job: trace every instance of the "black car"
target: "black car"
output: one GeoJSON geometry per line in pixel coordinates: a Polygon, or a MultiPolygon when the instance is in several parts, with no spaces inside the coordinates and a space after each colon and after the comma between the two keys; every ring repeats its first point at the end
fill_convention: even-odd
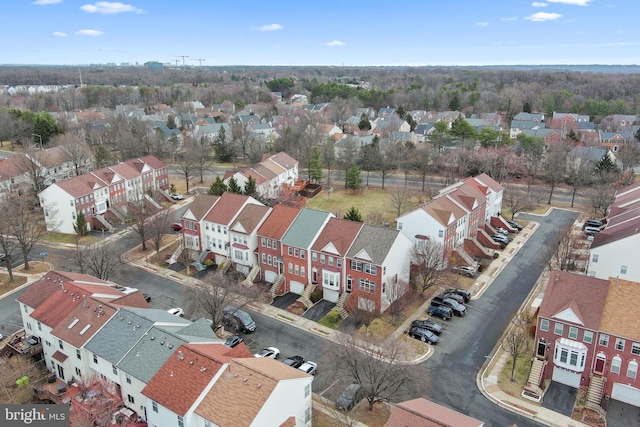
{"type": "Polygon", "coordinates": [[[445,292],[440,295],[440,296],[444,298],[450,298],[454,300],[460,304],[464,304],[465,300],[464,297],[456,293],[452,292],[445,292]]]}
{"type": "Polygon", "coordinates": [[[444,306],[450,308],[455,316],[461,317],[465,316],[466,312],[466,307],[462,304],[459,303],[453,299],[447,297],[439,296],[434,296],[431,301],[431,306],[444,306]]]}
{"type": "Polygon", "coordinates": [[[233,348],[243,342],[243,338],[237,335],[233,335],[229,337],[228,337],[226,341],[225,340],[225,345],[229,346],[229,347],[233,348]]]}
{"type": "Polygon", "coordinates": [[[3,261],[7,260],[6,259],[6,254],[4,253],[0,253],[0,262],[3,261]]]}
{"type": "Polygon", "coordinates": [[[471,297],[471,293],[467,290],[460,288],[456,288],[452,289],[449,289],[445,292],[450,293],[454,293],[460,295],[464,298],[464,303],[468,303],[470,301],[471,297]]]}
{"type": "Polygon", "coordinates": [[[283,363],[294,368],[299,368],[304,362],[304,358],[300,356],[292,356],[283,360],[283,363]]]}
{"type": "Polygon", "coordinates": [[[408,334],[410,337],[421,340],[423,342],[427,342],[433,345],[438,344],[439,340],[438,336],[432,332],[426,329],[418,328],[414,327],[410,329],[408,334]]]}
{"type": "Polygon", "coordinates": [[[434,333],[439,336],[443,330],[442,326],[440,324],[427,320],[414,320],[411,324],[411,328],[418,328],[425,329],[434,333]]]}
{"type": "Polygon", "coordinates": [[[447,320],[453,317],[453,312],[451,308],[443,306],[437,306],[431,305],[427,310],[428,314],[434,316],[442,318],[443,320],[447,320]]]}
{"type": "Polygon", "coordinates": [[[506,220],[509,225],[513,228],[519,230],[519,231],[523,229],[523,226],[519,223],[515,221],[511,220],[506,220]]]}
{"type": "Polygon", "coordinates": [[[151,302],[151,298],[150,294],[147,293],[143,293],[142,295],[146,302],[151,302]]]}
{"type": "Polygon", "coordinates": [[[602,221],[593,219],[588,219],[583,225],[583,229],[585,229],[587,227],[593,227],[600,228],[604,225],[602,221]]]}

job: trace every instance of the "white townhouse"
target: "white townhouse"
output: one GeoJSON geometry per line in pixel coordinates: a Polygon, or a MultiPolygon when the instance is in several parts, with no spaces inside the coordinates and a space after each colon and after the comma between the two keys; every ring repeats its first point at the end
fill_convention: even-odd
{"type": "Polygon", "coordinates": [[[271,213],[272,208],[265,206],[250,203],[245,205],[229,228],[230,238],[230,254],[232,262],[236,265],[236,270],[248,275],[253,266],[258,265],[258,242],[257,231],[271,213]]]}

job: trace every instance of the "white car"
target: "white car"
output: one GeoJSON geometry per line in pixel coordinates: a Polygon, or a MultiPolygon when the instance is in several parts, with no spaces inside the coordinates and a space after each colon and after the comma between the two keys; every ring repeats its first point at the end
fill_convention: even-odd
{"type": "Polygon", "coordinates": [[[254,357],[259,358],[265,357],[267,358],[278,359],[280,354],[280,350],[274,347],[266,347],[261,350],[253,355],[254,357]]]}
{"type": "Polygon", "coordinates": [[[311,375],[316,375],[317,371],[317,365],[315,362],[309,361],[305,361],[298,369],[311,375]]]}
{"type": "Polygon", "coordinates": [[[172,308],[166,311],[171,314],[176,316],[183,317],[184,315],[184,310],[181,308],[172,308]]]}
{"type": "Polygon", "coordinates": [[[185,197],[181,194],[177,194],[177,193],[175,194],[171,194],[170,197],[174,200],[183,200],[184,198],[185,197]]]}
{"type": "Polygon", "coordinates": [[[508,235],[510,233],[504,228],[500,227],[496,227],[495,230],[499,233],[504,235],[508,235]]]}

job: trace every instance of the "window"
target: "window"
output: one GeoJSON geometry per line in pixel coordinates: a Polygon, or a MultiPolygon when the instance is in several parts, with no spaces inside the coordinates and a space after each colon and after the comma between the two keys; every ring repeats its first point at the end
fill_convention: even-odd
{"type": "Polygon", "coordinates": [[[540,329],[543,331],[548,331],[549,329],[549,320],[547,319],[541,319],[540,325],[540,329]]]}
{"type": "Polygon", "coordinates": [[[306,383],[305,389],[304,396],[307,397],[310,395],[310,390],[311,388],[309,382],[307,385],[306,383]]]}
{"type": "Polygon", "coordinates": [[[261,240],[261,246],[264,246],[262,247],[266,246],[267,240],[266,238],[262,237],[261,240]]]}
{"type": "Polygon", "coordinates": [[[321,264],[325,264],[325,259],[326,259],[324,254],[321,254],[320,256],[320,260],[321,264]]]}
{"type": "Polygon", "coordinates": [[[62,341],[60,340],[59,339],[58,343],[60,350],[64,350],[64,346],[62,341]]]}
{"type": "Polygon", "coordinates": [[[178,426],[180,427],[184,427],[184,421],[183,417],[178,415],[177,417],[178,419],[178,426]]]}
{"type": "Polygon", "coordinates": [[[634,360],[632,360],[628,365],[626,376],[630,378],[635,379],[637,375],[638,367],[638,363],[634,360]]]}
{"type": "Polygon", "coordinates": [[[562,335],[563,333],[563,324],[559,323],[555,323],[554,332],[557,335],[562,335]]]}
{"type": "Polygon", "coordinates": [[[338,268],[341,268],[342,266],[342,260],[341,258],[337,258],[337,260],[336,264],[338,268]]]}
{"type": "Polygon", "coordinates": [[[305,256],[306,251],[305,250],[301,250],[300,253],[300,258],[305,259],[305,258],[306,254],[305,256]]]}
{"type": "Polygon", "coordinates": [[[113,374],[117,375],[118,374],[118,370],[116,366],[113,363],[112,365],[112,370],[113,374]]]}
{"type": "Polygon", "coordinates": [[[228,230],[227,229],[226,225],[223,229],[223,233],[226,235],[228,230]]]}
{"type": "Polygon", "coordinates": [[[263,253],[261,256],[262,258],[262,263],[265,264],[266,262],[266,254],[263,253]]]}
{"type": "Polygon", "coordinates": [[[397,227],[398,230],[402,230],[402,223],[400,222],[398,222],[397,227]]]}
{"type": "Polygon", "coordinates": [[[294,267],[294,273],[295,275],[299,275],[299,267],[300,266],[296,265],[294,267]]]}
{"type": "Polygon", "coordinates": [[[625,340],[618,338],[616,338],[615,348],[618,350],[623,351],[625,346],[625,340]]]}
{"type": "Polygon", "coordinates": [[[375,282],[373,282],[367,279],[359,279],[358,285],[358,289],[363,292],[365,292],[373,294],[376,292],[376,286],[375,282]]]}
{"type": "Polygon", "coordinates": [[[93,361],[96,365],[98,362],[98,360],[96,354],[93,354],[93,361]]]}
{"type": "Polygon", "coordinates": [[[565,363],[567,362],[568,350],[564,348],[561,348],[560,351],[560,362],[565,363]]]}
{"type": "Polygon", "coordinates": [[[81,372],[80,368],[76,367],[75,370],[76,376],[80,377],[81,376],[81,372]]]}
{"type": "Polygon", "coordinates": [[[598,261],[599,255],[597,254],[593,254],[592,257],[592,261],[590,262],[594,263],[597,263],[598,261]]]}
{"type": "Polygon", "coordinates": [[[294,255],[295,257],[299,257],[299,250],[300,249],[296,248],[294,250],[294,255]]]}
{"type": "Polygon", "coordinates": [[[601,334],[600,337],[599,344],[602,346],[606,347],[608,346],[609,336],[605,334],[601,334]]]}
{"type": "Polygon", "coordinates": [[[38,330],[42,331],[42,327],[41,322],[37,321],[39,322],[37,322],[38,330]]]}
{"type": "Polygon", "coordinates": [[[78,349],[76,349],[76,353],[77,359],[81,360],[81,351],[78,349]]]}
{"type": "Polygon", "coordinates": [[[559,343],[556,343],[553,360],[556,365],[576,371],[584,371],[587,351],[587,347],[581,344],[580,343],[580,348],[576,349],[576,346],[573,345],[569,347],[559,343]]]}
{"type": "Polygon", "coordinates": [[[210,421],[205,419],[205,427],[211,427],[212,425],[210,421]]]}
{"type": "Polygon", "coordinates": [[[289,263],[288,266],[288,270],[289,274],[292,274],[293,272],[293,267],[292,263],[289,263]]]}
{"type": "Polygon", "coordinates": [[[611,365],[610,372],[615,374],[619,374],[621,369],[622,359],[618,356],[614,356],[616,357],[613,357],[611,365]]]}
{"type": "Polygon", "coordinates": [[[309,405],[305,410],[305,423],[310,423],[311,419],[311,408],[309,405]]]}
{"type": "Polygon", "coordinates": [[[626,274],[627,272],[627,267],[626,265],[622,265],[620,271],[621,274],[626,274]]]}
{"type": "Polygon", "coordinates": [[[157,402],[153,401],[152,402],[152,410],[157,413],[158,411],[158,406],[157,402]]]}
{"type": "Polygon", "coordinates": [[[315,262],[317,261],[317,253],[313,252],[312,255],[312,261],[315,262]]]}
{"type": "Polygon", "coordinates": [[[126,378],[126,382],[129,384],[131,384],[131,379],[129,375],[127,373],[125,377],[126,378]]]}
{"type": "Polygon", "coordinates": [[[129,403],[134,404],[135,402],[134,397],[128,394],[127,397],[129,403]]]}
{"type": "Polygon", "coordinates": [[[334,257],[328,257],[328,264],[329,266],[333,266],[334,264],[334,257]]]}
{"type": "MultiPolygon", "coordinates": [[[[268,265],[272,265],[272,257],[273,256],[269,255],[267,257],[267,263],[268,265]]],[[[274,264],[275,266],[275,263],[274,264]]]]}
{"type": "Polygon", "coordinates": [[[568,337],[572,339],[577,339],[578,333],[578,329],[575,327],[570,327],[568,337]]]}
{"type": "Polygon", "coordinates": [[[217,225],[217,232],[220,233],[221,231],[221,226],[219,225],[217,225]]]}
{"type": "Polygon", "coordinates": [[[586,343],[593,343],[593,332],[591,331],[584,331],[583,340],[586,343]]]}
{"type": "Polygon", "coordinates": [[[305,277],[305,267],[301,267],[300,272],[300,276],[305,277]]]}
{"type": "Polygon", "coordinates": [[[277,251],[278,247],[278,242],[274,240],[273,242],[272,240],[272,249],[276,249],[277,251]]]}
{"type": "Polygon", "coordinates": [[[635,355],[640,355],[640,343],[634,343],[632,344],[631,353],[635,355]]]}
{"type": "Polygon", "coordinates": [[[292,247],[288,247],[288,255],[291,256],[293,255],[293,249],[292,247]]]}
{"type": "Polygon", "coordinates": [[[442,238],[444,234],[444,230],[439,230],[438,234],[440,238],[442,238]]]}

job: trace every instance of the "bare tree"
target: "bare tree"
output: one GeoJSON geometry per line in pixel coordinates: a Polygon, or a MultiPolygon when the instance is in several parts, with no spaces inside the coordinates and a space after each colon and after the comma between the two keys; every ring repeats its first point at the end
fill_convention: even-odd
{"type": "Polygon", "coordinates": [[[140,200],[127,203],[127,214],[125,218],[125,221],[129,226],[140,238],[143,252],[147,250],[147,241],[148,231],[147,227],[151,220],[152,215],[156,212],[156,208],[149,204],[143,196],[140,200]]]}
{"type": "Polygon", "coordinates": [[[387,277],[387,282],[385,288],[385,293],[390,305],[387,311],[391,317],[391,323],[395,322],[404,309],[408,304],[412,293],[412,289],[409,283],[405,281],[399,280],[393,277],[387,277]]]}
{"type": "Polygon", "coordinates": [[[607,215],[608,207],[614,200],[614,193],[611,185],[603,184],[598,184],[590,187],[586,194],[586,196],[592,209],[594,215],[599,215],[603,217],[607,215]]]}
{"type": "Polygon", "coordinates": [[[399,347],[394,345],[387,348],[367,342],[361,341],[350,335],[345,334],[340,337],[340,345],[331,347],[332,356],[336,377],[346,378],[361,385],[368,403],[368,409],[372,412],[374,404],[391,400],[398,400],[410,394],[414,384],[415,375],[408,366],[401,364],[401,355],[399,347]]]}
{"type": "Polygon", "coordinates": [[[516,214],[523,211],[530,209],[535,205],[530,195],[526,192],[514,187],[506,186],[503,199],[503,204],[510,210],[511,214],[511,219],[513,220],[516,214]]]}
{"type": "Polygon", "coordinates": [[[511,378],[512,383],[516,381],[515,376],[517,360],[529,351],[529,333],[527,330],[527,326],[529,322],[529,318],[527,316],[520,314],[514,321],[512,328],[507,333],[503,340],[502,344],[503,350],[511,356],[512,363],[511,378]]]}
{"type": "Polygon", "coordinates": [[[371,324],[374,320],[380,316],[380,312],[376,309],[374,300],[367,299],[363,301],[364,307],[357,307],[350,309],[349,314],[351,316],[358,321],[362,323],[363,326],[365,326],[365,332],[368,336],[368,329],[371,324]]]}
{"type": "Polygon", "coordinates": [[[112,243],[104,243],[82,248],[78,246],[74,255],[76,263],[83,274],[85,272],[93,276],[106,281],[111,275],[122,263],[120,250],[112,243]]]}
{"type": "Polygon", "coordinates": [[[565,271],[572,270],[575,265],[574,257],[575,249],[579,244],[581,236],[570,229],[565,232],[557,231],[552,237],[552,243],[546,245],[541,254],[548,260],[548,265],[550,269],[557,269],[565,271]]]}
{"type": "Polygon", "coordinates": [[[46,373],[36,364],[35,359],[22,357],[3,358],[0,367],[0,399],[3,403],[16,404],[20,404],[24,403],[33,397],[33,393],[32,384],[36,383],[46,373]],[[20,382],[18,386],[18,380],[24,377],[27,377],[28,381],[20,382]]]}
{"type": "Polygon", "coordinates": [[[204,138],[200,138],[199,143],[192,149],[199,151],[200,155],[194,155],[190,156],[192,161],[194,162],[195,168],[199,176],[199,183],[204,183],[204,175],[210,168],[212,164],[212,158],[209,156],[211,148],[209,144],[207,144],[204,138]]]}
{"type": "Polygon", "coordinates": [[[202,155],[197,148],[197,144],[191,142],[183,146],[183,150],[179,157],[179,161],[177,165],[179,174],[185,179],[186,187],[186,193],[189,194],[189,182],[195,177],[198,172],[198,158],[202,155]]]}
{"type": "Polygon", "coordinates": [[[412,271],[416,290],[423,294],[428,289],[437,284],[445,272],[446,262],[444,255],[444,246],[440,243],[430,240],[423,240],[420,246],[416,246],[412,251],[412,271]]]}
{"type": "Polygon", "coordinates": [[[407,209],[410,206],[412,198],[412,192],[406,187],[401,187],[396,185],[389,193],[388,199],[388,203],[391,208],[395,211],[397,217],[401,216],[407,209]]]}
{"type": "Polygon", "coordinates": [[[35,200],[29,197],[21,196],[15,193],[6,193],[0,205],[0,210],[2,213],[2,217],[6,219],[5,225],[0,227],[4,229],[7,236],[15,241],[15,245],[22,255],[25,271],[30,269],[28,256],[34,246],[41,241],[46,232],[46,228],[42,211],[35,203],[35,200]]]}
{"type": "Polygon", "coordinates": [[[82,175],[90,170],[92,158],[92,153],[87,144],[76,135],[66,133],[54,137],[54,143],[62,148],[64,162],[73,163],[74,173],[75,176],[82,175]]]}
{"type": "Polygon", "coordinates": [[[204,311],[208,317],[213,321],[211,325],[214,331],[218,331],[224,324],[224,310],[225,306],[230,305],[238,309],[252,302],[258,301],[262,294],[261,290],[255,286],[246,286],[234,280],[218,271],[207,274],[205,278],[187,290],[186,301],[186,305],[190,311],[204,311]]]}
{"type": "Polygon", "coordinates": [[[635,141],[631,143],[623,144],[620,148],[615,154],[617,160],[621,162],[623,172],[629,171],[640,162],[640,144],[635,141]]]}
{"type": "Polygon", "coordinates": [[[24,144],[23,143],[24,153],[16,158],[16,166],[20,172],[28,176],[34,195],[36,195],[45,188],[45,169],[43,165],[44,164],[45,154],[35,145],[29,142],[24,144]]]}
{"type": "Polygon", "coordinates": [[[147,233],[150,237],[152,245],[158,255],[161,248],[164,236],[169,232],[171,225],[175,219],[174,214],[168,209],[163,209],[153,216],[149,218],[148,224],[146,225],[147,233]]]}
{"type": "Polygon", "coordinates": [[[567,166],[567,155],[570,148],[564,143],[557,143],[551,145],[545,156],[544,168],[546,179],[550,186],[548,204],[551,204],[551,202],[555,188],[562,180],[564,178],[567,166]]]}

